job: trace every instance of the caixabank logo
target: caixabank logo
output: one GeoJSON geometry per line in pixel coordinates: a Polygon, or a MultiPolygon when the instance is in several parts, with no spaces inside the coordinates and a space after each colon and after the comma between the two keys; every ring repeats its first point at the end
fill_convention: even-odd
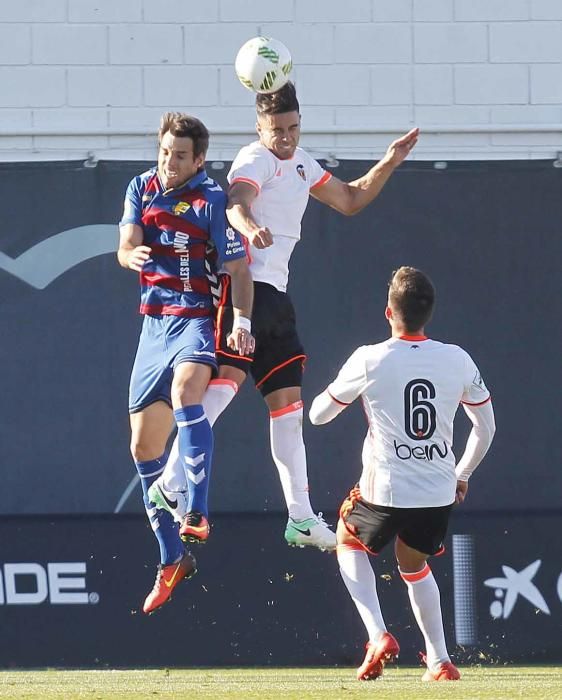
{"type": "MultiPolygon", "coordinates": [[[[495,599],[491,603],[489,608],[490,616],[495,619],[509,619],[520,599],[522,605],[529,604],[538,612],[548,615],[552,615],[552,601],[550,606],[534,579],[542,563],[542,559],[538,559],[519,569],[503,564],[501,567],[504,577],[493,577],[484,581],[484,585],[494,590],[495,599]]],[[[559,602],[562,603],[562,570],[557,577],[557,581],[552,581],[549,587],[550,599],[554,600],[557,596],[559,602]],[[554,589],[556,594],[552,595],[554,589]]]]}
{"type": "MultiPolygon", "coordinates": [[[[496,550],[493,546],[490,551],[478,546],[476,537],[471,534],[452,534],[455,619],[455,635],[457,644],[465,647],[476,646],[485,638],[496,635],[503,640],[509,631],[524,628],[530,633],[518,639],[516,646],[521,648],[534,637],[530,631],[531,625],[545,635],[543,642],[546,644],[552,629],[558,629],[562,608],[562,574],[559,558],[550,554],[544,558],[531,560],[521,551],[525,545],[524,535],[518,536],[514,542],[515,552],[506,540],[503,544],[503,561],[513,560],[508,563],[500,563],[496,557],[496,550]]],[[[525,523],[525,533],[530,530],[525,523]]],[[[487,543],[491,538],[487,532],[487,543]]]]}
{"type": "Polygon", "coordinates": [[[46,563],[30,562],[16,562],[0,564],[0,605],[86,605],[99,603],[100,597],[98,593],[87,590],[87,569],[86,562],[50,562],[46,563]]]}

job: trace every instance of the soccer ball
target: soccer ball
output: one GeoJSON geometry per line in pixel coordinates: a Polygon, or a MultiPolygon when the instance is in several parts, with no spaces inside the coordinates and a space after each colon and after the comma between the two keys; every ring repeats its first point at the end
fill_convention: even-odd
{"type": "Polygon", "coordinates": [[[255,37],[246,42],[239,50],[235,62],[235,69],[237,76],[244,87],[254,92],[267,94],[275,92],[281,88],[288,82],[292,67],[292,61],[290,53],[286,46],[276,39],[265,37],[255,37]]]}

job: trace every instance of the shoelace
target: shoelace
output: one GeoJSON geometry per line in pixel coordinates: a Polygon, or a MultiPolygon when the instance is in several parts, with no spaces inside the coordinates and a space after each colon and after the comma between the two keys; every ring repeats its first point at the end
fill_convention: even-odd
{"type": "Polygon", "coordinates": [[[321,513],[320,511],[316,516],[316,521],[317,519],[318,524],[322,525],[326,527],[329,527],[325,520],[324,520],[322,511],[321,513]]]}

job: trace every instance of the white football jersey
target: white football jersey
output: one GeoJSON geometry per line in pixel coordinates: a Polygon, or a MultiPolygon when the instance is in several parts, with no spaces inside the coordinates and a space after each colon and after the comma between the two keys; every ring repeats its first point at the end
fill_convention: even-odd
{"type": "Polygon", "coordinates": [[[359,347],[344,364],[328,391],[334,400],[347,405],[361,395],[369,427],[362,451],[363,470],[360,481],[361,495],[365,500],[378,505],[397,507],[433,507],[449,505],[454,501],[456,488],[455,457],[452,451],[453,421],[460,401],[474,406],[490,400],[490,395],[472,358],[460,347],[421,337],[403,336],[374,345],[359,347]]]}
{"type": "Polygon", "coordinates": [[[244,182],[251,184],[258,193],[252,204],[252,214],[259,225],[270,229],[273,239],[273,245],[265,249],[250,248],[250,268],[254,281],[269,283],[281,291],[286,291],[288,281],[290,256],[300,237],[302,219],[308,202],[310,190],[326,182],[331,178],[331,174],[324,170],[321,165],[299,147],[291,159],[281,160],[257,140],[240,150],[232,164],[228,177],[229,183],[244,182]]]}

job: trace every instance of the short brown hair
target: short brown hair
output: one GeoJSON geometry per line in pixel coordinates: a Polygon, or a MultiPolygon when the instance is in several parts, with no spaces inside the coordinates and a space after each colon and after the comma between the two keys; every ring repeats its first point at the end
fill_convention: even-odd
{"type": "Polygon", "coordinates": [[[435,301],[435,289],[429,277],[419,270],[412,267],[404,266],[393,272],[389,284],[389,305],[402,322],[408,332],[418,331],[431,319],[435,301]]]}
{"type": "Polygon", "coordinates": [[[158,135],[158,143],[160,144],[164,135],[169,131],[173,136],[180,137],[190,137],[193,143],[193,157],[206,154],[209,143],[209,132],[203,123],[198,119],[188,114],[176,112],[167,112],[162,115],[158,135]]]}
{"type": "Polygon", "coordinates": [[[265,115],[286,113],[295,111],[299,113],[300,109],[295,87],[293,83],[289,81],[279,90],[269,94],[263,94],[259,93],[256,97],[256,109],[258,116],[265,115]]]}

